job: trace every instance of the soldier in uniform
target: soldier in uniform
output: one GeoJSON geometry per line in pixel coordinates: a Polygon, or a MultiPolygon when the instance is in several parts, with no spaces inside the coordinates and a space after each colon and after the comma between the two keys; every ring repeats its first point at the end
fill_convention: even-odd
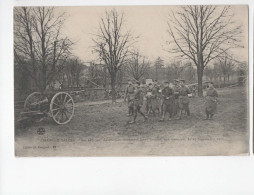
{"type": "Polygon", "coordinates": [[[147,115],[150,113],[152,105],[151,104],[152,89],[153,87],[151,82],[150,84],[149,82],[148,87],[145,92],[146,96],[145,95],[146,99],[146,111],[147,115]]]}
{"type": "Polygon", "coordinates": [[[128,87],[127,85],[125,92],[124,101],[125,103],[127,98],[128,108],[128,116],[132,116],[133,114],[133,109],[134,93],[134,89],[135,89],[131,81],[129,79],[128,82],[128,87]]]}
{"type": "Polygon", "coordinates": [[[179,97],[179,114],[178,119],[181,119],[181,116],[184,110],[187,114],[187,116],[190,116],[189,105],[189,99],[188,94],[190,94],[191,93],[188,87],[186,86],[185,85],[185,80],[180,80],[179,97]]]}
{"type": "Polygon", "coordinates": [[[193,97],[196,97],[197,93],[197,88],[194,84],[192,91],[193,97]]]}
{"type": "Polygon", "coordinates": [[[158,81],[156,80],[154,80],[154,82],[153,87],[155,91],[156,89],[157,93],[156,106],[157,108],[155,109],[158,109],[160,114],[162,114],[162,108],[163,98],[161,96],[162,89],[160,88],[163,88],[163,86],[161,87],[158,81]]]}
{"type": "Polygon", "coordinates": [[[161,112],[161,105],[162,107],[161,98],[161,90],[159,85],[155,85],[154,87],[153,85],[152,94],[152,110],[155,115],[155,112],[157,109],[160,114],[161,112]]]}
{"type": "Polygon", "coordinates": [[[165,119],[165,115],[168,111],[169,115],[169,119],[170,121],[173,115],[174,98],[174,94],[173,89],[169,87],[169,83],[167,81],[165,82],[164,83],[164,88],[162,90],[162,97],[163,101],[162,106],[162,119],[161,117],[160,121],[164,121],[165,119]]]}
{"type": "Polygon", "coordinates": [[[216,90],[213,85],[213,82],[210,82],[208,85],[208,87],[206,95],[205,111],[206,115],[206,120],[213,119],[213,115],[217,113],[217,100],[218,94],[216,90]]]}
{"type": "Polygon", "coordinates": [[[159,84],[157,80],[154,80],[153,86],[157,91],[158,93],[160,89],[160,88],[159,84]]]}
{"type": "Polygon", "coordinates": [[[158,90],[157,86],[153,86],[150,82],[149,86],[148,91],[147,89],[146,95],[148,106],[148,110],[147,114],[151,114],[150,113],[152,110],[154,117],[155,115],[155,111],[158,110],[160,111],[160,101],[158,95],[158,90]]]}
{"type": "Polygon", "coordinates": [[[174,105],[174,115],[177,115],[179,111],[179,88],[180,90],[179,80],[175,79],[174,82],[174,89],[173,87],[174,91],[174,100],[175,98],[174,105]]]}
{"type": "Polygon", "coordinates": [[[140,83],[138,82],[136,82],[135,90],[134,95],[134,102],[133,100],[134,104],[133,103],[134,107],[134,116],[133,121],[130,122],[130,124],[134,123],[136,122],[137,114],[139,113],[144,117],[145,121],[149,118],[145,116],[145,115],[141,110],[141,108],[143,104],[143,96],[142,92],[140,88],[140,83]]]}

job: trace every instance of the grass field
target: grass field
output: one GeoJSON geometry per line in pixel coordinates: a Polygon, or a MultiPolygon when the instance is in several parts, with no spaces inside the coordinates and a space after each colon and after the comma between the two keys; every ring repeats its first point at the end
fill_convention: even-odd
{"type": "Polygon", "coordinates": [[[204,98],[191,98],[190,103],[191,118],[182,117],[182,120],[176,120],[159,122],[159,116],[154,117],[150,116],[148,121],[144,123],[142,117],[138,116],[136,124],[127,124],[132,119],[127,116],[127,107],[126,103],[118,103],[115,105],[108,104],[90,105],[83,103],[77,103],[75,107],[75,114],[73,119],[69,124],[60,126],[55,124],[49,119],[33,124],[26,128],[16,128],[15,137],[15,151],[17,156],[116,156],[171,155],[232,155],[247,154],[249,150],[248,108],[246,96],[247,93],[244,88],[236,87],[238,88],[227,88],[218,90],[219,96],[218,114],[211,121],[203,120],[205,118],[204,109],[204,98]],[[37,135],[37,129],[41,127],[47,132],[43,135],[37,135]]]}

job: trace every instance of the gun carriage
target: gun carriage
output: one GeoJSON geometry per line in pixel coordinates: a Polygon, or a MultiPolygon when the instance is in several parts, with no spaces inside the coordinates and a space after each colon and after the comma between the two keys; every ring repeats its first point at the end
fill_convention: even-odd
{"type": "Polygon", "coordinates": [[[74,101],[71,94],[63,91],[58,91],[56,92],[43,92],[45,93],[35,92],[31,93],[26,99],[24,105],[24,112],[21,112],[21,116],[20,120],[23,120],[34,117],[35,118],[51,117],[55,123],[62,125],[62,124],[66,124],[72,120],[74,113],[74,101]]]}

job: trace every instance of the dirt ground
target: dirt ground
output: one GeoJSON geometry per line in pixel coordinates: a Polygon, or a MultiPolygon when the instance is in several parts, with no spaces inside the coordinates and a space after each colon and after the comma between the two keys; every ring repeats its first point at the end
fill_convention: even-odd
{"type": "Polygon", "coordinates": [[[180,120],[176,120],[159,122],[159,116],[154,117],[150,115],[148,121],[144,123],[142,117],[138,116],[136,124],[127,124],[132,119],[127,116],[127,104],[122,102],[112,105],[108,103],[100,104],[75,103],[75,114],[73,120],[66,125],[57,125],[49,118],[31,125],[25,128],[16,128],[15,137],[15,150],[16,156],[143,156],[147,155],[151,156],[184,155],[243,155],[249,153],[248,107],[246,97],[247,93],[244,88],[236,87],[238,88],[227,88],[218,90],[219,96],[218,114],[214,116],[214,120],[202,120],[205,118],[204,107],[204,98],[190,98],[190,108],[191,114],[190,118],[184,117],[180,120]],[[40,127],[45,129],[45,135],[40,135],[36,132],[40,127]]]}

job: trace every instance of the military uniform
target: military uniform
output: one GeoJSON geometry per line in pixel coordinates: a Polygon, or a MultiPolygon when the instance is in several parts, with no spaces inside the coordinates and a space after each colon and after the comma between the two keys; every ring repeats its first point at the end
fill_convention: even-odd
{"type": "Polygon", "coordinates": [[[146,120],[147,118],[143,113],[141,110],[141,108],[143,104],[143,96],[142,92],[143,93],[141,89],[139,88],[141,87],[137,87],[134,92],[134,99],[133,103],[134,113],[134,117],[132,122],[129,123],[134,123],[136,121],[137,115],[139,112],[145,119],[146,120]]]}
{"type": "Polygon", "coordinates": [[[158,109],[159,109],[160,105],[160,101],[158,95],[159,95],[158,93],[158,89],[155,87],[154,86],[151,90],[150,87],[146,92],[147,106],[145,106],[149,109],[147,111],[148,115],[152,110],[153,114],[155,114],[155,110],[158,109]]]}
{"type": "Polygon", "coordinates": [[[207,119],[214,117],[212,116],[217,113],[217,100],[218,94],[215,88],[214,87],[210,87],[207,89],[207,93],[205,106],[205,110],[207,117],[207,119]]]}
{"type": "Polygon", "coordinates": [[[134,101],[133,103],[134,99],[134,93],[135,87],[131,84],[132,85],[128,85],[126,88],[125,93],[125,101],[127,97],[128,109],[128,113],[129,117],[131,115],[133,115],[133,108],[134,104],[133,106],[134,101]]]}
{"type": "Polygon", "coordinates": [[[147,88],[145,92],[146,96],[145,95],[146,99],[146,113],[150,113],[149,112],[151,109],[151,103],[152,89],[151,88],[147,88]]]}
{"type": "Polygon", "coordinates": [[[163,99],[161,95],[161,89],[162,87],[156,84],[155,86],[154,84],[154,88],[157,90],[157,105],[160,113],[162,114],[162,107],[163,99]]]}
{"type": "Polygon", "coordinates": [[[184,86],[181,86],[179,89],[179,113],[180,111],[179,115],[179,119],[180,119],[182,112],[182,111],[186,111],[186,112],[188,116],[190,115],[189,106],[189,99],[188,94],[190,94],[191,93],[188,87],[184,86]]]}
{"type": "Polygon", "coordinates": [[[174,113],[173,111],[174,115],[177,115],[179,111],[179,95],[180,87],[177,85],[175,85],[174,90],[174,113]]]}
{"type": "Polygon", "coordinates": [[[164,120],[165,119],[165,115],[167,111],[169,114],[170,119],[172,118],[174,110],[174,93],[173,89],[169,87],[164,87],[166,88],[162,89],[162,119],[160,120],[164,120]]]}
{"type": "Polygon", "coordinates": [[[159,87],[156,83],[153,87],[153,89],[157,91],[157,93],[159,93],[160,87],[160,85],[159,87]]]}

